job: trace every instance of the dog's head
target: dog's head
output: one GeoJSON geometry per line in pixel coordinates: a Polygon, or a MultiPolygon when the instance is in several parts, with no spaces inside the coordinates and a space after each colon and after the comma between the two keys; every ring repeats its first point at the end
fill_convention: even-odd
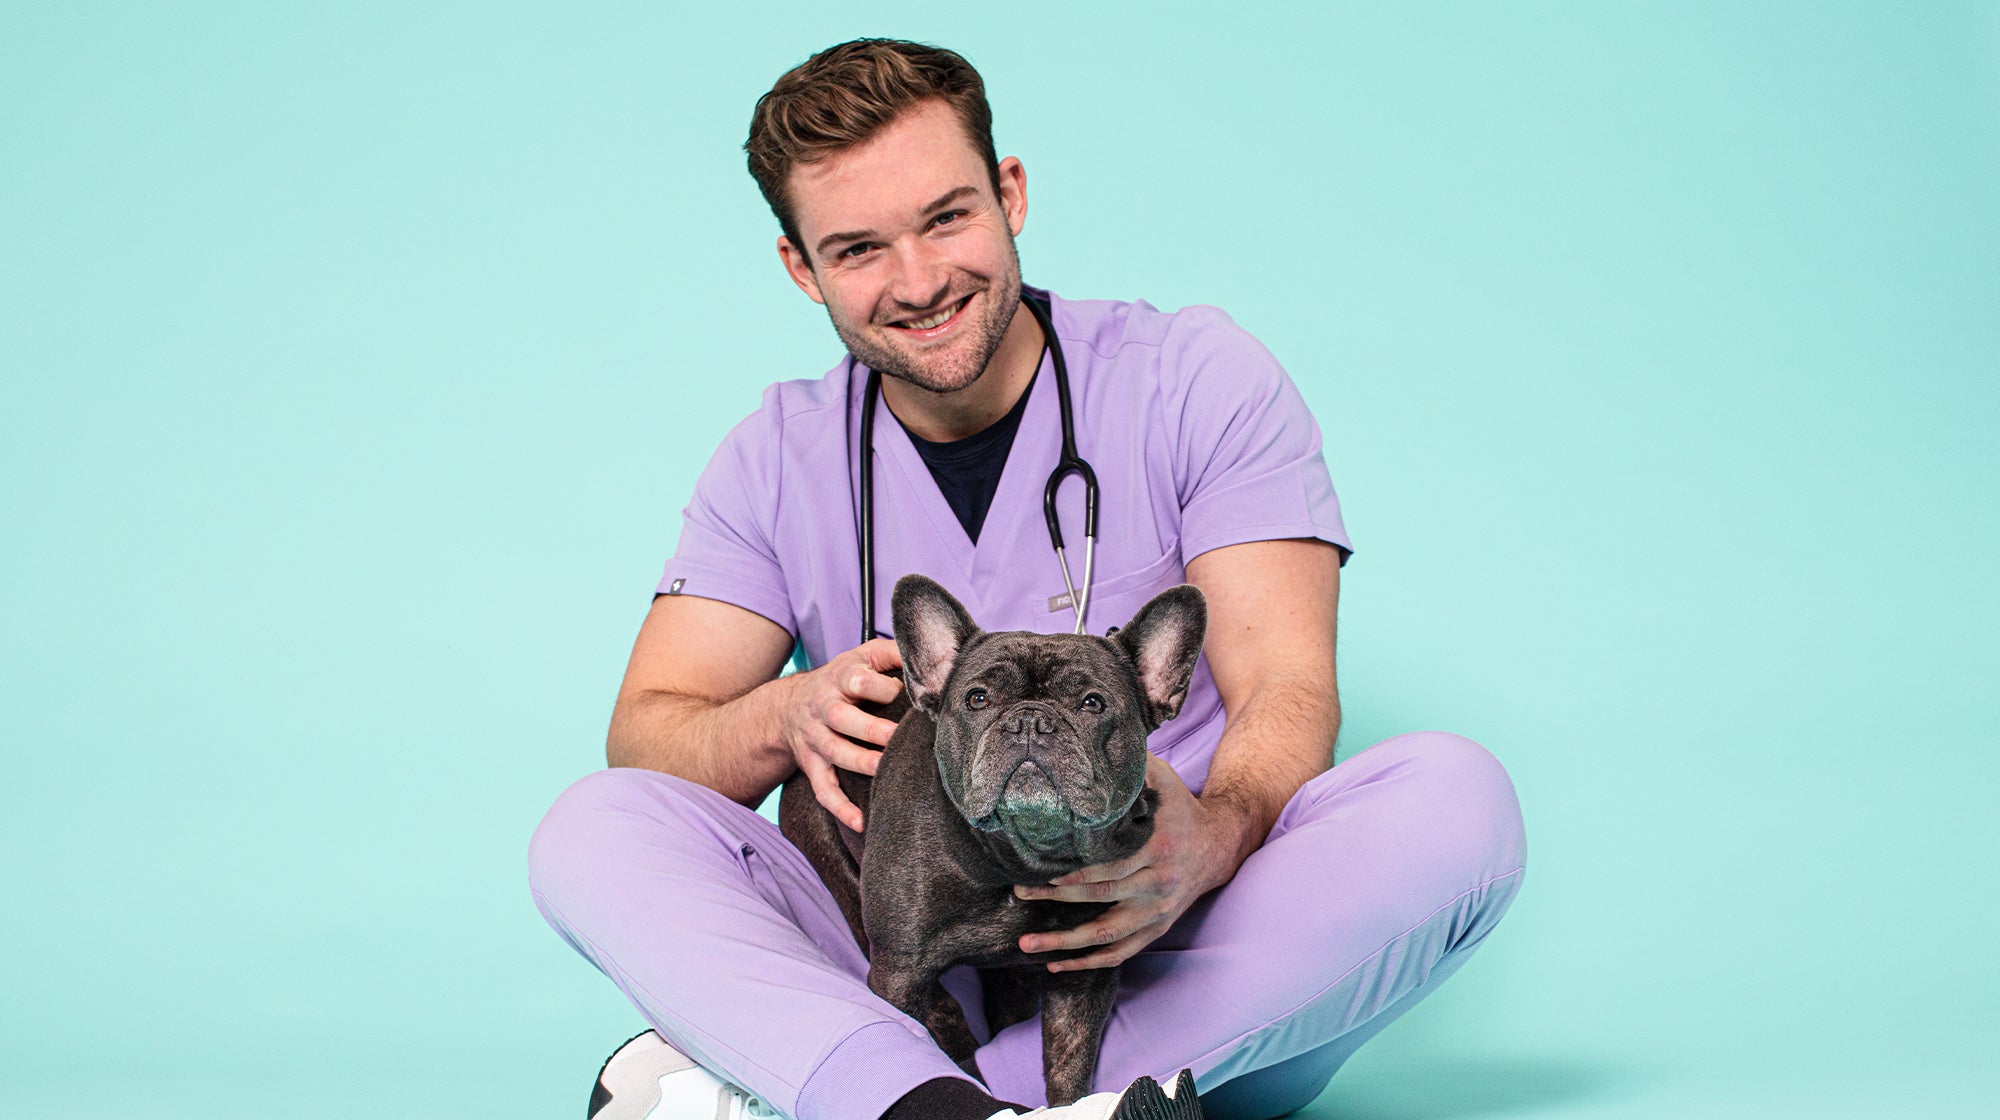
{"type": "Polygon", "coordinates": [[[912,574],[899,580],[891,603],[910,701],[935,719],[937,765],[945,790],[961,816],[990,843],[1003,842],[1024,862],[1038,870],[1069,869],[1129,855],[1150,836],[1153,796],[1145,790],[1147,735],[1180,710],[1205,635],[1206,603],[1198,589],[1178,585],[1151,599],[1114,637],[981,631],[958,602],[934,581],[912,574]]]}

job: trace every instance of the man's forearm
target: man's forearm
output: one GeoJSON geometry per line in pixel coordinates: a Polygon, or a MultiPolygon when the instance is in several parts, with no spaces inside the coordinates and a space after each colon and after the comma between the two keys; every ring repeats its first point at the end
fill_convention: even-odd
{"type": "Polygon", "coordinates": [[[1223,810],[1233,815],[1238,825],[1234,863],[1238,865],[1263,842],[1286,804],[1304,783],[1331,766],[1341,717],[1337,694],[1330,683],[1311,675],[1298,678],[1265,681],[1228,721],[1212,759],[1200,800],[1206,808],[1223,810]]]}
{"type": "Polygon", "coordinates": [[[782,740],[779,710],[790,677],[767,682],[734,699],[722,700],[651,690],[620,696],[607,739],[607,760],[610,766],[646,768],[678,776],[715,790],[753,808],[795,769],[795,759],[782,740]]]}

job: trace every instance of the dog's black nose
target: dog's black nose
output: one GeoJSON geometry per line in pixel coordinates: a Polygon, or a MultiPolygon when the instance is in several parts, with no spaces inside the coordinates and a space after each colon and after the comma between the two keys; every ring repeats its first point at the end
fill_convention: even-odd
{"type": "Polygon", "coordinates": [[[1013,712],[1003,727],[1008,733],[1016,735],[1034,734],[1039,735],[1051,735],[1058,729],[1053,714],[1044,708],[1031,707],[1013,712]]]}

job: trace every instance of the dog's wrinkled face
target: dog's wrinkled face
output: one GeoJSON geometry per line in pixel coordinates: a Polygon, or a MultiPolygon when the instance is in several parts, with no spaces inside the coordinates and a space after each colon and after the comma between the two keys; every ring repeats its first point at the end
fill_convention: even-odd
{"type": "Polygon", "coordinates": [[[1146,604],[1114,637],[980,631],[952,595],[926,577],[911,575],[899,580],[893,598],[896,632],[912,702],[930,714],[937,724],[936,755],[945,790],[961,815],[982,834],[1003,833],[1018,855],[1036,864],[1096,863],[1097,842],[1133,810],[1145,787],[1147,734],[1180,710],[1205,631],[1205,601],[1193,586],[1172,587],[1146,604]]]}

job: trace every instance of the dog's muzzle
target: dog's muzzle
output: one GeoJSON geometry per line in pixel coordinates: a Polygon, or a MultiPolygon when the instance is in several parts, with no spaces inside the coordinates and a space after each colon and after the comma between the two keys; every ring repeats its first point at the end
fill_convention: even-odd
{"type": "Polygon", "coordinates": [[[991,725],[977,749],[968,775],[966,804],[959,805],[971,825],[984,831],[1009,830],[1026,839],[1046,840],[1102,828],[1125,815],[1144,783],[1121,783],[1110,773],[1098,743],[1083,744],[1077,732],[1049,705],[1030,701],[1014,706],[991,725]],[[1133,784],[1129,792],[1117,787],[1133,784]]]}

